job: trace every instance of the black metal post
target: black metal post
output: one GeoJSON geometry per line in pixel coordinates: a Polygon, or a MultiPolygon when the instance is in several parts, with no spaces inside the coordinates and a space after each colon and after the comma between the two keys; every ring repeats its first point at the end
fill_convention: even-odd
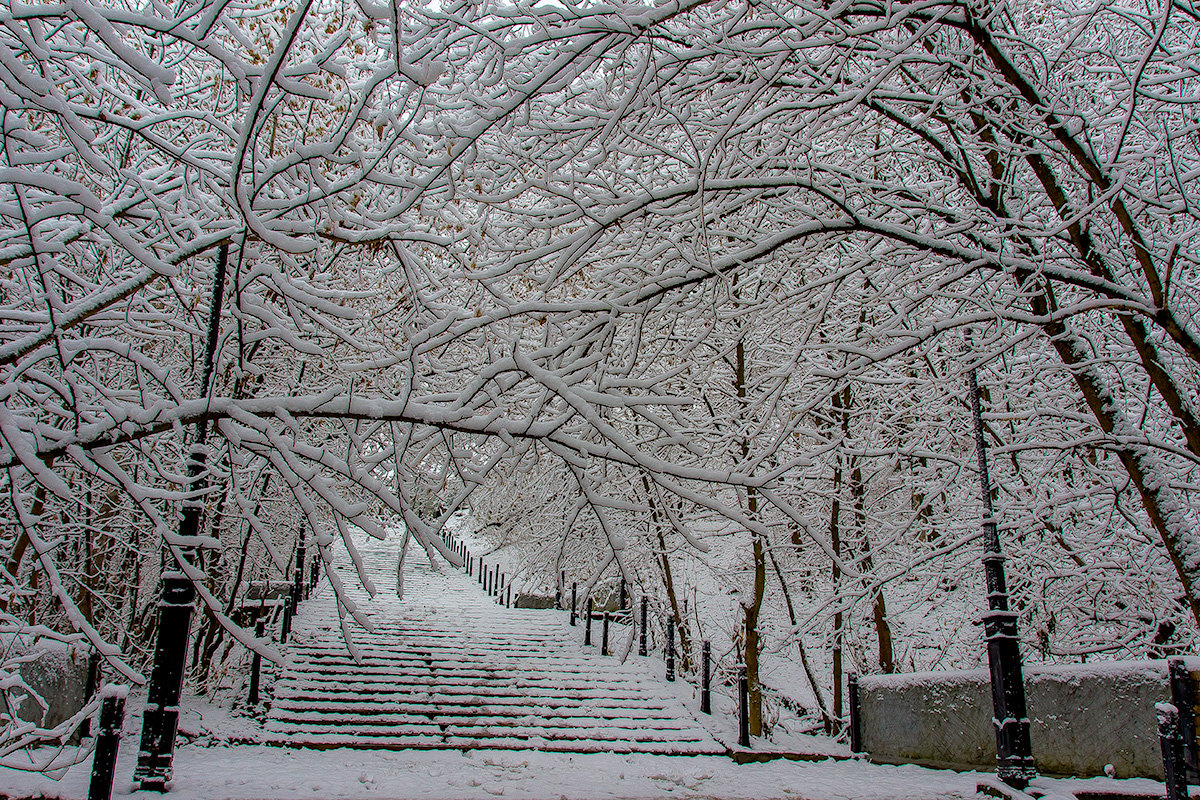
{"type": "Polygon", "coordinates": [[[286,603],[282,614],[280,636],[280,644],[286,644],[291,630],[291,612],[290,605],[286,603]]]}
{"type": "Polygon", "coordinates": [[[1177,657],[1168,658],[1168,672],[1172,703],[1179,712],[1179,731],[1183,747],[1183,755],[1184,777],[1187,783],[1194,785],[1200,782],[1200,747],[1197,742],[1196,719],[1196,685],[1184,659],[1177,657]]]}
{"type": "Polygon", "coordinates": [[[704,640],[702,644],[702,674],[701,687],[700,710],[702,713],[711,714],[711,693],[710,686],[711,676],[710,672],[711,652],[711,645],[709,640],[704,640]]]}
{"type": "Polygon", "coordinates": [[[676,677],[675,671],[674,622],[673,617],[668,616],[666,630],[666,645],[665,649],[666,671],[665,679],[672,683],[676,677]]]}
{"type": "Polygon", "coordinates": [[[321,559],[318,551],[318,556],[312,559],[310,574],[310,580],[308,594],[311,595],[315,590],[319,581],[321,559]]]}
{"type": "Polygon", "coordinates": [[[101,691],[102,698],[93,757],[88,800],[107,800],[111,797],[116,763],[124,720],[126,693],[125,687],[114,687],[110,686],[101,691]]]}
{"type": "Polygon", "coordinates": [[[510,582],[507,588],[507,601],[506,606],[512,609],[513,605],[513,598],[512,583],[510,582]]]}
{"type": "Polygon", "coordinates": [[[1163,760],[1166,789],[1166,800],[1188,800],[1189,796],[1183,760],[1183,742],[1180,733],[1180,712],[1173,704],[1159,702],[1156,706],[1161,751],[1163,760]]]}
{"type": "MultiPolygon", "coordinates": [[[[248,696],[248,703],[256,706],[259,702],[259,698],[261,674],[261,656],[258,651],[254,651],[252,655],[252,662],[248,696]]],[[[260,617],[256,623],[255,630],[255,636],[261,639],[264,635],[265,631],[265,621],[260,617]]]]}
{"type": "Polygon", "coordinates": [[[749,718],[749,695],[748,676],[746,667],[743,663],[739,668],[738,683],[739,717],[739,735],[738,742],[741,747],[750,747],[749,718]]]}
{"type": "Polygon", "coordinates": [[[605,611],[603,615],[602,626],[602,634],[601,655],[609,655],[609,629],[611,612],[605,611]]]}
{"type": "MultiPolygon", "coordinates": [[[[102,660],[99,652],[93,651],[89,654],[85,693],[85,702],[89,702],[99,689],[100,669],[102,660]]],[[[85,738],[91,736],[91,718],[84,720],[80,727],[80,736],[85,738]]]]}
{"type": "Polygon", "coordinates": [[[620,581],[619,608],[620,611],[624,611],[627,606],[627,584],[626,580],[623,576],[620,581]]]}
{"type": "Polygon", "coordinates": [[[179,705],[186,664],[192,607],[196,592],[190,580],[180,573],[168,573],[163,576],[162,594],[159,603],[159,628],[144,714],[138,762],[133,778],[142,790],[166,791],[166,784],[171,780],[174,745],[178,725],[179,705]]]}
{"type": "Polygon", "coordinates": [[[306,549],[302,529],[298,534],[294,568],[294,583],[291,601],[291,610],[294,616],[297,612],[299,602],[303,599],[304,587],[304,572],[306,556],[306,549]]]}
{"type": "MultiPolygon", "coordinates": [[[[159,626],[143,718],[143,727],[138,764],[133,777],[142,789],[164,791],[171,777],[174,743],[178,720],[178,705],[186,663],[191,614],[196,589],[182,573],[168,572],[162,575],[159,626]]],[[[176,540],[184,558],[188,560],[202,543],[199,533],[204,504],[200,494],[206,469],[208,420],[202,418],[196,425],[195,439],[189,448],[185,464],[190,494],[181,504],[181,515],[176,540]]],[[[215,368],[215,355],[219,339],[221,312],[228,261],[228,244],[219,248],[213,284],[199,397],[207,396],[215,368]]]]}
{"type": "Polygon", "coordinates": [[[863,752],[861,741],[861,711],[858,678],[857,673],[849,673],[847,677],[847,697],[849,709],[849,744],[851,752],[856,753],[863,752]]]}
{"type": "Polygon", "coordinates": [[[589,596],[587,600],[586,609],[586,619],[584,645],[591,645],[591,639],[593,612],[593,599],[589,596]]]}
{"type": "Polygon", "coordinates": [[[1017,614],[1009,609],[1002,553],[992,502],[982,421],[980,394],[975,369],[969,375],[971,399],[983,507],[984,554],[983,558],[988,594],[988,609],[983,615],[983,620],[991,679],[998,763],[997,776],[1008,785],[1023,790],[1037,774],[1032,755],[1017,624],[1017,614]]]}
{"type": "Polygon", "coordinates": [[[572,582],[571,601],[569,623],[572,627],[576,625],[577,605],[577,582],[572,582]]]}
{"type": "Polygon", "coordinates": [[[644,657],[648,655],[647,642],[648,596],[643,595],[641,599],[641,615],[639,633],[639,655],[644,657]]]}

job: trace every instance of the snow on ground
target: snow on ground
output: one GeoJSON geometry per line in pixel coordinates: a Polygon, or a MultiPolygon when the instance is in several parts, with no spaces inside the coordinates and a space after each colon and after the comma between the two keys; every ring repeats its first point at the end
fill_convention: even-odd
{"type": "MultiPolygon", "coordinates": [[[[297,749],[232,742],[258,739],[259,721],[242,713],[199,698],[184,698],[174,780],[168,799],[183,800],[489,800],[500,797],[521,800],[655,800],[662,798],[857,800],[944,800],[977,797],[980,783],[995,784],[994,776],[975,772],[962,773],[911,766],[885,766],[847,757],[846,747],[822,737],[792,736],[784,743],[755,743],[755,751],[778,750],[837,757],[814,761],[779,760],[740,765],[727,756],[702,756],[478,750],[409,750],[297,749]]],[[[88,796],[89,762],[72,767],[58,782],[46,776],[0,768],[0,797],[80,800],[88,796]]],[[[1162,796],[1162,784],[1146,780],[1037,780],[1033,788],[1047,800],[1069,800],[1078,791],[1162,796]]],[[[132,775],[140,726],[142,697],[131,696],[113,796],[147,798],[160,795],[132,791],[132,775]]],[[[695,716],[718,739],[727,743],[735,737],[733,712],[727,697],[715,695],[713,717],[695,716]]],[[[402,607],[389,584],[380,580],[377,598],[369,598],[359,588],[351,591],[366,613],[377,620],[402,607]]],[[[680,680],[671,687],[686,707],[695,708],[695,688],[680,680]]],[[[659,659],[632,657],[626,665],[656,674],[665,667],[659,659]]],[[[493,616],[507,613],[487,600],[477,605],[493,616]]],[[[463,583],[459,577],[445,576],[452,583],[463,583]]],[[[420,591],[409,602],[419,604],[420,591]]]]}
{"type": "MultiPolygon", "coordinates": [[[[166,798],[177,800],[509,800],[654,800],[671,798],[853,800],[949,800],[981,797],[976,790],[981,782],[995,784],[994,776],[972,772],[961,773],[910,766],[884,766],[853,760],[806,762],[778,761],[741,765],[723,756],[673,756],[484,751],[418,751],[290,750],[261,746],[202,747],[184,745],[176,756],[176,778],[166,798]]],[[[80,764],[58,782],[39,776],[0,769],[0,793],[15,798],[37,797],[79,800],[87,796],[88,766],[80,764]]],[[[1147,780],[1060,780],[1042,778],[1032,785],[1047,800],[1069,800],[1077,792],[1161,795],[1163,784],[1147,780]]],[[[136,755],[135,740],[127,738],[119,760],[114,797],[147,800],[161,795],[133,791],[129,781],[136,755]]]]}

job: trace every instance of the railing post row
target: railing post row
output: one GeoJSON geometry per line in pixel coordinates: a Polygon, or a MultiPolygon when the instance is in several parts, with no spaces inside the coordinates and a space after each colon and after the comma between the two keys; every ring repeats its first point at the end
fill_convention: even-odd
{"type": "Polygon", "coordinates": [[[704,640],[702,644],[702,666],[700,710],[702,713],[711,714],[711,699],[710,684],[711,676],[710,672],[711,650],[711,645],[709,640],[704,640]]]}

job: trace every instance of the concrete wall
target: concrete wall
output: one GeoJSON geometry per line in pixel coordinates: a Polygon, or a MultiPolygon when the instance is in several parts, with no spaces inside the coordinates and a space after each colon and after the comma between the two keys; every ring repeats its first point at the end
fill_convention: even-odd
{"type": "Polygon", "coordinates": [[[42,705],[22,688],[13,686],[5,692],[6,705],[0,707],[0,713],[7,714],[7,709],[14,709],[18,718],[45,728],[51,728],[71,717],[83,707],[85,700],[88,655],[86,648],[45,640],[34,643],[21,639],[6,638],[0,645],[5,662],[0,672],[17,672],[22,680],[46,702],[44,716],[42,705]],[[25,660],[33,652],[37,657],[25,660]]]}
{"type": "MultiPolygon", "coordinates": [[[[1112,764],[1118,777],[1163,777],[1154,703],[1171,701],[1165,661],[1130,661],[1024,670],[1033,752],[1039,770],[1048,774],[1100,775],[1106,764],[1112,764]]],[[[995,768],[995,745],[989,677],[986,669],[979,670],[863,676],[859,679],[862,747],[872,758],[884,761],[914,761],[952,766],[995,768]]]]}

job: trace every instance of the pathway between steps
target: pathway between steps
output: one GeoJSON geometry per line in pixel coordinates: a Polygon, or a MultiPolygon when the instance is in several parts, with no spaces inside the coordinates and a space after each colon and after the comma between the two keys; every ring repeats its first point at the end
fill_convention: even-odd
{"type": "Polygon", "coordinates": [[[378,590],[372,599],[362,587],[345,548],[338,550],[334,567],[349,595],[374,624],[372,632],[350,625],[350,637],[359,657],[356,662],[344,642],[334,595],[327,583],[300,607],[287,648],[291,662],[277,681],[265,728],[265,742],[290,747],[401,749],[525,749],[576,752],[707,754],[726,752],[678,698],[672,686],[651,673],[645,661],[600,655],[597,647],[583,647],[581,628],[568,626],[566,613],[552,610],[510,609],[497,605],[472,578],[444,564],[436,571],[421,548],[411,544],[406,558],[403,598],[396,597],[399,538],[380,541],[362,535],[356,542],[364,566],[378,590]]]}

